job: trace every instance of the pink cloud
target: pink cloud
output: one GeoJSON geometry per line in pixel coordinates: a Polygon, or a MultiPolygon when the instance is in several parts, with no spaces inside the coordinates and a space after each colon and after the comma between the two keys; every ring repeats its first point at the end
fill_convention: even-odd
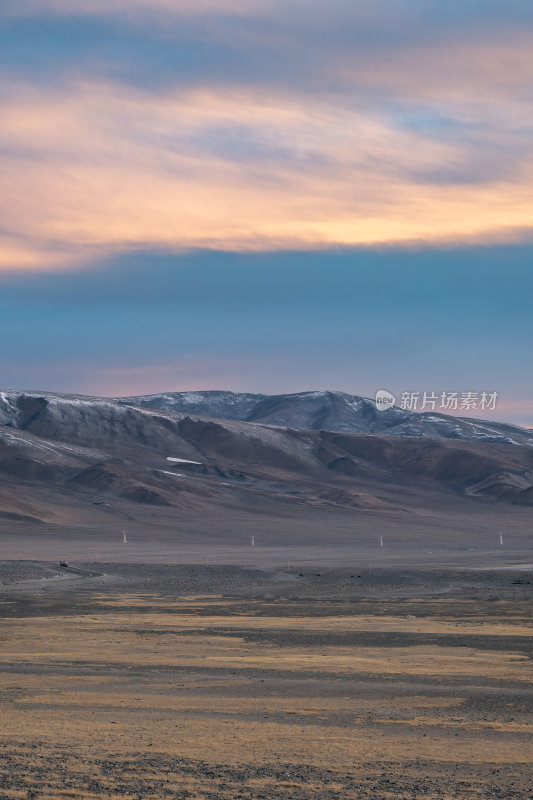
{"type": "MultiPolygon", "coordinates": [[[[418,179],[412,175],[450,166],[469,155],[462,143],[431,140],[416,131],[398,129],[383,113],[356,110],[328,99],[264,93],[259,100],[251,90],[192,90],[153,95],[117,86],[84,84],[45,95],[26,89],[4,104],[0,145],[16,150],[18,156],[5,163],[0,176],[0,206],[6,238],[0,244],[0,269],[62,266],[64,253],[74,264],[98,254],[147,247],[176,250],[203,247],[231,250],[274,250],[280,248],[493,241],[522,241],[533,220],[533,167],[525,164],[521,175],[458,185],[418,179]],[[209,133],[221,125],[238,126],[264,150],[260,159],[250,161],[210,147],[209,133]]],[[[515,133],[502,130],[502,142],[515,133]]]]}

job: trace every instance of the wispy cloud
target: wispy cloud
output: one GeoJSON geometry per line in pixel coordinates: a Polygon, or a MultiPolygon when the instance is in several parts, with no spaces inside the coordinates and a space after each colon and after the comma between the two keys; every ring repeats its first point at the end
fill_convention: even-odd
{"type": "Polygon", "coordinates": [[[368,244],[522,238],[533,217],[533,176],[529,158],[518,165],[504,159],[504,169],[490,165],[491,142],[485,141],[483,160],[488,173],[480,173],[476,143],[426,135],[424,131],[397,125],[386,113],[364,113],[324,101],[306,102],[301,98],[236,91],[193,90],[154,96],[112,85],[98,86],[80,84],[65,92],[34,96],[30,93],[4,104],[0,146],[11,155],[2,169],[0,206],[4,228],[11,241],[0,261],[6,266],[31,266],[41,249],[43,263],[50,263],[50,252],[67,249],[80,259],[94,256],[94,250],[111,251],[138,247],[249,249],[368,244]]]}
{"type": "Polygon", "coordinates": [[[313,0],[236,0],[232,2],[149,0],[82,1],[73,5],[63,0],[22,0],[3,11],[4,62],[10,69],[0,88],[2,103],[0,194],[0,269],[65,268],[111,253],[145,248],[184,250],[205,247],[239,251],[338,246],[509,241],[528,240],[533,220],[533,148],[530,82],[533,66],[533,25],[527,4],[511,2],[504,18],[492,7],[483,14],[454,1],[446,6],[390,0],[356,3],[339,0],[327,5],[313,0]]]}

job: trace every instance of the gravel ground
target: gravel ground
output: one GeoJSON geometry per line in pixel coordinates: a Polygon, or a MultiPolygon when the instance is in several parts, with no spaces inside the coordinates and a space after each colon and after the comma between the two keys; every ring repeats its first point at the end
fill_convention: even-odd
{"type": "Polygon", "coordinates": [[[516,798],[533,798],[530,764],[533,748],[532,581],[529,571],[379,570],[356,572],[341,569],[281,570],[130,564],[75,564],[65,573],[52,564],[3,562],[0,568],[4,589],[1,595],[0,701],[2,706],[0,800],[79,798],[225,800],[302,800],[516,798]]]}

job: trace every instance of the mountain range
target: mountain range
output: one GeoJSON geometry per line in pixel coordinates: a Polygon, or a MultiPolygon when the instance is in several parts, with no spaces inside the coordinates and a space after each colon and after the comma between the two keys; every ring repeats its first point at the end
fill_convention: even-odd
{"type": "Polygon", "coordinates": [[[29,391],[0,393],[0,517],[7,521],[64,524],[86,520],[102,522],[136,518],[150,508],[151,522],[176,520],[182,512],[229,516],[244,512],[265,515],[295,513],[304,508],[346,514],[420,515],[437,509],[493,507],[527,507],[533,505],[533,432],[513,426],[430,414],[414,414],[396,409],[378,413],[370,400],[334,392],[317,392],[272,396],[215,392],[192,392],[112,399],[29,391]]]}
{"type": "Polygon", "coordinates": [[[220,391],[193,391],[117,398],[117,402],[135,406],[210,417],[259,423],[298,429],[339,431],[348,433],[387,434],[398,436],[424,436],[476,441],[496,442],[514,444],[533,443],[533,431],[509,424],[442,414],[434,411],[418,413],[396,407],[383,411],[378,410],[374,400],[337,391],[313,391],[290,394],[269,395],[220,391]]]}

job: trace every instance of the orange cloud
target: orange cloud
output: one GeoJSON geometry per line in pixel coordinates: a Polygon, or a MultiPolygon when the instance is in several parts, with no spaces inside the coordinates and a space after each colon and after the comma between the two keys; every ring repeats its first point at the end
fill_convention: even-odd
{"type": "MultiPolygon", "coordinates": [[[[139,248],[257,250],[354,245],[522,240],[533,219],[533,163],[529,149],[518,174],[489,176],[462,184],[431,178],[432,173],[456,168],[475,156],[475,148],[461,141],[432,139],[417,130],[398,127],[385,114],[322,97],[234,89],[173,91],[155,95],[117,86],[80,83],[69,90],[46,95],[21,87],[15,98],[4,103],[0,145],[14,154],[0,171],[0,210],[6,240],[0,242],[0,269],[49,267],[91,259],[97,254],[139,248]]],[[[512,122],[484,135],[504,145],[515,140],[516,128],[512,122]]]]}
{"type": "Polygon", "coordinates": [[[15,268],[30,270],[52,270],[67,269],[89,258],[89,253],[82,254],[79,248],[66,246],[54,246],[46,240],[33,239],[20,233],[19,238],[0,235],[0,271],[10,271],[15,268]]]}

